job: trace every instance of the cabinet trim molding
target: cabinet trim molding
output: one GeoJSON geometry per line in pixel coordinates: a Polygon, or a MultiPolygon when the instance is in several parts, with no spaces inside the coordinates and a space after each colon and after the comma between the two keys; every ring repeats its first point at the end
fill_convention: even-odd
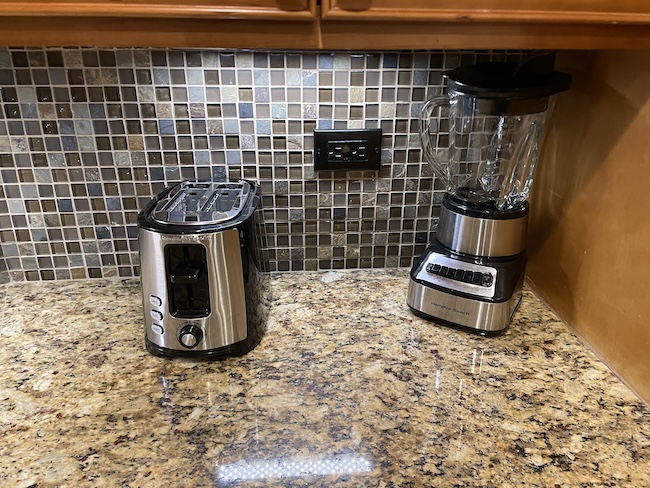
{"type": "Polygon", "coordinates": [[[266,5],[262,2],[257,2],[262,5],[228,5],[226,1],[221,4],[204,4],[187,2],[174,4],[160,3],[147,3],[134,1],[117,3],[109,2],[4,2],[0,3],[0,17],[130,17],[153,18],[195,18],[261,20],[281,20],[314,21],[317,15],[316,0],[279,0],[275,2],[270,2],[266,5]]]}
{"type": "Polygon", "coordinates": [[[525,8],[505,8],[504,2],[498,2],[494,0],[482,1],[476,6],[477,0],[458,0],[452,8],[441,8],[434,5],[448,2],[431,2],[431,6],[424,6],[422,2],[413,2],[422,6],[409,7],[392,1],[393,5],[384,6],[385,2],[374,2],[370,0],[322,0],[321,18],[325,21],[358,20],[375,21],[432,22],[520,23],[581,24],[650,24],[650,3],[635,4],[634,9],[630,8],[631,2],[602,0],[594,4],[587,2],[588,8],[583,7],[584,1],[568,0],[557,6],[543,5],[540,1],[532,2],[525,8]],[[491,3],[501,8],[490,8],[491,3]],[[600,5],[600,9],[592,7],[600,5]],[[536,6],[540,8],[530,8],[536,6]]]}

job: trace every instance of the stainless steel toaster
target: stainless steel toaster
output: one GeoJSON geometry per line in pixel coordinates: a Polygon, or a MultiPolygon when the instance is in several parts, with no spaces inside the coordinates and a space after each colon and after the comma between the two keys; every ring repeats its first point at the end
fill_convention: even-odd
{"type": "Polygon", "coordinates": [[[240,180],[235,182],[187,181],[172,186],[154,198],[138,215],[141,279],[144,313],[146,347],[153,355],[216,358],[243,354],[254,348],[260,341],[266,326],[266,298],[264,281],[260,275],[260,267],[256,211],[260,198],[259,184],[246,180],[240,180]]]}

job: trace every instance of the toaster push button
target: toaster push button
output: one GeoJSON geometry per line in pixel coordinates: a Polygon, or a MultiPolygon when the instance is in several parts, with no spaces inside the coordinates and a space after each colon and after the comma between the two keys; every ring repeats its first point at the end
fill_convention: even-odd
{"type": "Polygon", "coordinates": [[[161,321],[163,318],[163,314],[160,312],[156,310],[152,310],[150,313],[150,316],[155,320],[161,321]]]}
{"type": "Polygon", "coordinates": [[[160,307],[162,304],[162,299],[159,297],[154,295],[150,295],[149,300],[150,304],[156,307],[160,307]]]}
{"type": "Polygon", "coordinates": [[[151,325],[151,330],[155,333],[161,335],[164,333],[164,328],[160,325],[155,323],[151,325]]]}

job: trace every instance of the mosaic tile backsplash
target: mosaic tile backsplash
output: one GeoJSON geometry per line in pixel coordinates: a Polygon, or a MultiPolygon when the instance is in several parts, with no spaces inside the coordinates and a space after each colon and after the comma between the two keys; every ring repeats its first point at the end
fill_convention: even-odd
{"type": "Polygon", "coordinates": [[[425,99],[443,92],[442,71],[467,63],[518,56],[512,52],[276,52],[14,47],[0,49],[0,282],[134,276],[139,272],[136,215],[151,197],[170,184],[185,179],[254,179],[260,181],[270,270],[303,270],[408,266],[422,252],[436,223],[443,188],[422,158],[417,132],[419,110],[425,99]],[[379,172],[314,172],[313,167],[313,129],[382,128],[382,166],[379,172]]]}

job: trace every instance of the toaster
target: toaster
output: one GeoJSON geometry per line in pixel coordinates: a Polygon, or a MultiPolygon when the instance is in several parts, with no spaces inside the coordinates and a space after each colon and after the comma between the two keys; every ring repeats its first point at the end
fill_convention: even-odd
{"type": "Polygon", "coordinates": [[[146,348],[150,353],[160,356],[185,356],[201,358],[218,358],[246,354],[259,343],[266,329],[267,305],[264,282],[260,272],[261,266],[258,241],[260,237],[256,210],[260,200],[259,184],[246,180],[235,181],[185,181],[168,188],[150,201],[138,216],[138,234],[146,348]]]}

